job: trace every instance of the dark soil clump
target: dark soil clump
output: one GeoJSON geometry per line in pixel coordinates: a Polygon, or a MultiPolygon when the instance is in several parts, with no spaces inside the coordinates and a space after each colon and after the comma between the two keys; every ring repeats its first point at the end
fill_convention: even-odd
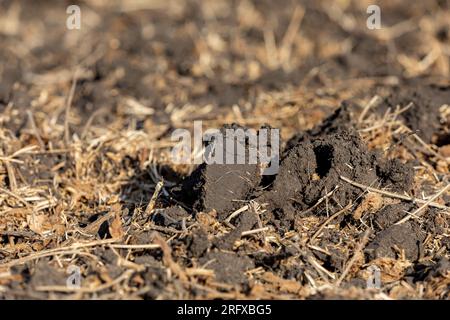
{"type": "Polygon", "coordinates": [[[421,232],[418,226],[411,222],[406,222],[399,225],[393,225],[377,234],[374,239],[366,248],[366,252],[371,260],[372,259],[383,257],[395,258],[400,253],[394,249],[404,250],[406,258],[411,261],[415,261],[419,258],[422,242],[425,238],[425,234],[421,232]]]}
{"type": "Polygon", "coordinates": [[[359,137],[353,133],[345,131],[310,139],[300,143],[288,150],[286,156],[282,159],[279,172],[274,182],[273,187],[263,198],[268,200],[275,208],[281,208],[286,215],[293,209],[287,204],[292,204],[295,209],[305,210],[312,206],[327,193],[339,186],[332,199],[331,207],[335,208],[339,204],[343,206],[347,204],[349,200],[355,200],[362,191],[342,181],[342,176],[366,185],[371,185],[377,178],[375,169],[377,158],[375,154],[369,151],[359,137]]]}
{"type": "Polygon", "coordinates": [[[186,210],[179,206],[172,206],[162,210],[159,210],[159,212],[155,214],[154,220],[156,224],[161,226],[168,227],[168,226],[177,227],[181,225],[183,219],[187,219],[190,215],[186,210]]]}
{"type": "Polygon", "coordinates": [[[391,189],[395,191],[406,191],[408,192],[412,189],[414,180],[414,171],[412,165],[409,163],[405,164],[397,159],[393,159],[381,162],[377,167],[377,174],[380,178],[383,186],[384,187],[391,189]]]}
{"type": "Polygon", "coordinates": [[[216,281],[225,283],[234,284],[242,284],[246,282],[247,278],[244,273],[248,270],[254,267],[253,261],[249,258],[245,256],[240,256],[234,253],[220,252],[210,252],[198,261],[202,264],[207,264],[209,269],[215,270],[216,281]]]}
{"type": "Polygon", "coordinates": [[[400,204],[387,205],[378,212],[376,214],[374,221],[374,227],[380,230],[384,230],[391,226],[405,216],[406,214],[412,207],[411,205],[407,204],[400,203],[400,204]]]}
{"type": "MultiPolygon", "coordinates": [[[[248,157],[249,151],[248,138],[246,137],[245,141],[234,140],[236,149],[238,143],[243,143],[246,159],[245,164],[233,164],[203,163],[184,181],[181,189],[181,193],[184,201],[193,206],[196,211],[207,211],[216,210],[219,219],[221,220],[227,217],[229,213],[243,206],[243,203],[259,185],[261,181],[261,168],[259,164],[249,164],[248,157]]],[[[233,124],[229,126],[225,126],[219,131],[226,137],[224,133],[226,129],[238,129],[244,132],[245,128],[233,124]]],[[[222,143],[224,160],[228,151],[226,142],[222,143]]],[[[213,136],[207,147],[211,147],[215,142],[213,136]]]]}
{"type": "Polygon", "coordinates": [[[194,208],[199,211],[208,211],[215,210],[218,214],[219,219],[225,219],[229,213],[239,208],[259,183],[260,179],[259,172],[259,167],[256,165],[238,164],[234,165],[216,164],[201,164],[183,184],[183,198],[192,203],[194,208]]]}
{"type": "Polygon", "coordinates": [[[193,257],[199,257],[203,255],[210,246],[210,242],[208,239],[208,235],[205,230],[202,229],[202,228],[198,228],[193,231],[193,233],[187,238],[186,242],[187,246],[188,254],[193,257]]]}

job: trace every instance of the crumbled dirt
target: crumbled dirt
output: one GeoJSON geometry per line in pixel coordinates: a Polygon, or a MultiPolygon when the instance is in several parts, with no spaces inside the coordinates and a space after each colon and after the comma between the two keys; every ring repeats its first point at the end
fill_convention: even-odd
{"type": "Polygon", "coordinates": [[[46,286],[53,285],[62,286],[66,284],[67,275],[60,270],[48,264],[48,262],[42,261],[35,266],[33,271],[30,276],[31,276],[30,286],[35,288],[41,286],[46,286]]]}
{"type": "Polygon", "coordinates": [[[368,268],[374,265],[381,269],[383,298],[398,299],[449,299],[450,273],[450,190],[444,190],[450,181],[450,62],[448,53],[450,9],[447,1],[380,1],[382,30],[369,30],[366,26],[368,1],[285,0],[205,1],[201,0],[153,1],[77,1],[82,13],[80,30],[66,29],[67,3],[55,0],[39,1],[9,0],[0,2],[0,299],[377,299],[380,291],[367,289],[368,268]],[[193,121],[202,121],[202,129],[280,129],[280,168],[275,175],[261,175],[262,164],[175,164],[171,156],[174,144],[170,135],[177,129],[188,129],[193,139],[193,121]],[[82,291],[67,289],[66,283],[70,266],[80,266],[82,291]],[[417,215],[402,224],[395,224],[414,211],[417,215]],[[442,191],[432,203],[420,206],[442,191]]]}
{"type": "Polygon", "coordinates": [[[201,228],[197,228],[199,229],[195,229],[189,237],[188,236],[186,242],[187,246],[188,254],[193,257],[197,257],[197,258],[203,255],[210,246],[211,244],[208,238],[208,235],[206,231],[201,228]]]}
{"type": "Polygon", "coordinates": [[[400,192],[403,191],[410,192],[413,186],[414,178],[414,172],[413,167],[411,163],[403,163],[397,159],[391,159],[386,161],[381,161],[377,166],[377,174],[380,179],[382,184],[385,188],[400,192]]]}
{"type": "Polygon", "coordinates": [[[244,272],[254,267],[253,262],[251,259],[245,256],[240,256],[232,253],[224,252],[210,252],[198,261],[202,264],[207,264],[209,269],[214,270],[215,274],[215,279],[220,282],[232,284],[242,284],[247,282],[247,278],[244,272]]]}
{"type": "Polygon", "coordinates": [[[428,278],[434,277],[445,276],[450,270],[450,262],[447,258],[443,257],[440,260],[430,268],[429,269],[426,276],[428,278]]]}
{"type": "Polygon", "coordinates": [[[366,251],[371,259],[383,257],[395,258],[398,252],[396,253],[395,249],[405,250],[404,251],[406,258],[412,261],[419,259],[420,249],[422,245],[422,242],[425,238],[425,234],[413,223],[406,222],[400,225],[393,225],[382,231],[377,234],[373,241],[368,244],[366,251]]]}
{"type": "Polygon", "coordinates": [[[154,222],[158,225],[166,227],[170,227],[170,226],[178,228],[182,225],[182,221],[191,215],[183,208],[179,206],[172,206],[167,208],[166,208],[157,212],[153,218],[154,222]]]}
{"type": "Polygon", "coordinates": [[[141,274],[145,282],[145,285],[149,287],[149,289],[144,295],[145,298],[150,299],[155,299],[159,297],[164,293],[167,282],[167,274],[163,268],[157,267],[147,267],[141,274]]]}
{"type": "Polygon", "coordinates": [[[236,240],[240,239],[242,232],[248,231],[253,229],[253,226],[257,225],[257,220],[256,215],[252,213],[247,212],[242,214],[237,218],[235,222],[236,228],[231,231],[225,235],[217,238],[215,240],[213,243],[216,248],[223,250],[231,250],[236,240]]]}
{"type": "Polygon", "coordinates": [[[373,220],[375,226],[378,230],[382,230],[386,229],[391,226],[405,216],[407,212],[414,208],[411,204],[398,203],[400,204],[393,204],[387,205],[378,212],[376,214],[373,220]]]}

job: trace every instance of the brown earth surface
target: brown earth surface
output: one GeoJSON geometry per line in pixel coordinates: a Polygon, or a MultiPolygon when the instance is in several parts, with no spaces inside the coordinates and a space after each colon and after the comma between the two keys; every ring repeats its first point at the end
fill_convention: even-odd
{"type": "Polygon", "coordinates": [[[445,0],[427,1],[380,1],[382,29],[372,31],[366,27],[368,1],[341,1],[247,0],[237,1],[163,0],[0,1],[0,299],[430,299],[450,299],[450,2],[445,0]],[[201,120],[204,128],[281,129],[280,167],[276,176],[261,175],[260,164],[175,164],[171,156],[173,130],[182,128],[192,131],[194,120],[201,120]],[[68,30],[66,8],[73,3],[81,7],[81,30],[68,30]],[[374,266],[381,271],[381,289],[366,288],[374,266]],[[80,272],[81,288],[66,286],[74,268],[80,272]]]}

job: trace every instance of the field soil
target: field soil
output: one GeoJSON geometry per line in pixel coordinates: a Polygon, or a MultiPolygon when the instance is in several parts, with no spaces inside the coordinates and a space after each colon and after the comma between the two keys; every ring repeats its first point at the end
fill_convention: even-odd
{"type": "Polygon", "coordinates": [[[0,299],[450,299],[450,1],[376,1],[381,10],[381,30],[367,28],[369,1],[338,1],[250,0],[234,1],[154,0],[16,1],[0,0],[0,299]],[[171,135],[177,128],[193,132],[195,121],[202,121],[203,129],[280,129],[279,170],[275,175],[261,175],[261,164],[175,164],[171,135]],[[81,10],[81,29],[67,29],[67,7],[75,3],[81,10]]]}

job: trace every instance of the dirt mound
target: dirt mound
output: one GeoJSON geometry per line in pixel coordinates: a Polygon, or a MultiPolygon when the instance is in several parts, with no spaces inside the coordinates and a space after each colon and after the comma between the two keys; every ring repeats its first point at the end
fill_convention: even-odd
{"type": "MultiPolygon", "coordinates": [[[[224,219],[229,213],[243,206],[244,202],[260,184],[262,178],[260,162],[250,164],[249,157],[249,139],[247,135],[242,141],[238,139],[233,140],[234,148],[232,151],[228,150],[225,132],[226,129],[241,130],[244,132],[248,129],[234,124],[223,126],[220,130],[224,137],[223,144],[215,144],[211,149],[213,154],[218,146],[222,146],[222,163],[226,163],[227,153],[232,154],[236,164],[229,164],[209,163],[205,162],[195,169],[193,173],[183,181],[181,188],[175,190],[175,193],[180,195],[183,201],[191,205],[196,211],[209,211],[215,209],[220,220],[224,219]],[[238,164],[236,153],[232,153],[239,148],[237,144],[241,144],[245,153],[245,164],[238,164]]],[[[207,148],[213,146],[215,137],[213,136],[209,142],[204,146],[207,148]]],[[[266,128],[269,135],[270,137],[270,128],[266,128]]],[[[267,146],[271,147],[270,140],[267,146]]],[[[254,133],[258,135],[259,131],[254,133]]]]}
{"type": "MultiPolygon", "coordinates": [[[[336,112],[315,129],[289,141],[280,165],[280,170],[269,191],[258,200],[269,202],[271,208],[277,211],[280,219],[293,218],[293,212],[302,212],[312,207],[328,193],[332,193],[327,204],[329,210],[335,211],[351,202],[358,200],[361,195],[361,189],[353,186],[342,178],[348,179],[363,185],[386,188],[397,191],[409,191],[412,187],[414,176],[413,167],[409,164],[405,164],[396,159],[389,160],[382,158],[377,151],[369,151],[354,129],[349,126],[350,121],[346,121],[346,126],[339,126],[339,119],[348,118],[348,113],[343,107],[336,112]],[[333,119],[337,122],[331,126],[333,119]]],[[[324,204],[315,208],[314,212],[323,212],[324,204]]]]}
{"type": "Polygon", "coordinates": [[[396,159],[384,159],[379,152],[369,150],[352,125],[349,107],[344,104],[330,116],[312,130],[299,133],[287,142],[280,164],[279,172],[274,176],[261,178],[258,165],[238,164],[227,165],[202,163],[184,182],[181,191],[185,202],[198,211],[216,210],[219,219],[224,219],[233,211],[243,206],[245,200],[254,199],[260,203],[268,203],[269,212],[273,213],[272,220],[280,220],[275,224],[289,229],[296,215],[306,211],[317,214],[324,211],[325,203],[315,206],[319,200],[329,193],[329,200],[326,204],[328,211],[336,211],[348,204],[356,201],[361,197],[362,189],[344,180],[350,180],[363,185],[390,189],[396,191],[410,191],[414,178],[414,173],[411,165],[403,163],[396,159]]]}
{"type": "Polygon", "coordinates": [[[286,157],[281,162],[280,171],[274,181],[272,189],[264,197],[276,208],[282,208],[288,203],[293,203],[299,210],[305,210],[313,205],[327,193],[339,186],[335,193],[333,207],[339,204],[346,205],[348,200],[356,198],[361,191],[344,183],[340,177],[342,176],[366,185],[371,185],[376,179],[376,168],[377,160],[375,154],[369,152],[358,136],[349,132],[342,132],[327,135],[302,142],[288,150],[286,157]]]}

